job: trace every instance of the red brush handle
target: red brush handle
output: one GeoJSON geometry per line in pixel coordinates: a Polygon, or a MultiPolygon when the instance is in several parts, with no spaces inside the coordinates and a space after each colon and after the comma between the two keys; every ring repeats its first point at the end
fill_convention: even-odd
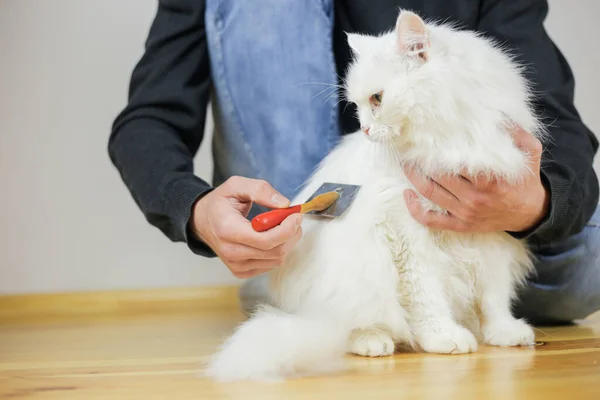
{"type": "Polygon", "coordinates": [[[277,209],[265,212],[254,217],[251,222],[253,229],[258,232],[262,232],[270,229],[278,225],[287,217],[292,214],[301,212],[301,205],[297,205],[288,208],[282,209],[277,209]]]}

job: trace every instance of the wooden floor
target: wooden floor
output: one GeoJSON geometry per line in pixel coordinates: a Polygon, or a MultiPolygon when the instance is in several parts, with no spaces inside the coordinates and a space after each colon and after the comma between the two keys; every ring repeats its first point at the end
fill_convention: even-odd
{"type": "MultiPolygon", "coordinates": [[[[170,400],[203,399],[286,399],[365,399],[370,395],[376,399],[564,399],[574,396],[580,399],[600,399],[600,313],[575,326],[543,329],[538,331],[539,346],[531,349],[508,349],[484,348],[472,355],[446,356],[406,354],[382,359],[351,358],[350,370],[343,374],[274,384],[243,383],[219,384],[208,381],[200,375],[202,364],[220,341],[243,317],[232,304],[205,309],[186,306],[150,307],[140,312],[117,306],[114,312],[110,309],[78,314],[44,312],[37,315],[29,310],[22,315],[12,312],[0,317],[0,399],[124,399],[166,399],[170,400]]],[[[61,301],[46,301],[49,310],[61,301]]],[[[0,301],[0,309],[7,306],[7,302],[0,301]]]]}

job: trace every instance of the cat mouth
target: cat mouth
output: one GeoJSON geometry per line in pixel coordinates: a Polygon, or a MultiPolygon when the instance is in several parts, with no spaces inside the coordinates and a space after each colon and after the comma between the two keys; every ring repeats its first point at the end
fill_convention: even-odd
{"type": "Polygon", "coordinates": [[[402,128],[398,128],[387,125],[381,125],[372,127],[368,129],[361,129],[362,135],[367,139],[372,142],[380,142],[385,141],[392,140],[402,135],[402,128]]]}

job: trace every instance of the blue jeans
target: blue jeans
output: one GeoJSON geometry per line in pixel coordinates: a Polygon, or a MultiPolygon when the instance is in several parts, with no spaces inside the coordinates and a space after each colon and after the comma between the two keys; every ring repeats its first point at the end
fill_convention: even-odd
{"type": "Polygon", "coordinates": [[[530,279],[519,295],[519,300],[515,308],[515,314],[528,318],[538,324],[552,324],[582,319],[600,309],[600,205],[583,231],[562,241],[537,246],[532,249],[536,256],[536,276],[530,279]]]}
{"type": "MultiPolygon", "coordinates": [[[[339,137],[337,75],[333,52],[333,5],[331,0],[263,0],[258,8],[255,2],[235,0],[208,0],[205,20],[210,53],[214,88],[212,102],[215,125],[213,140],[214,173],[213,184],[218,185],[230,176],[239,175],[265,179],[286,196],[293,197],[321,160],[337,142],[339,137]]],[[[585,317],[600,308],[600,213],[598,210],[584,231],[562,242],[549,244],[533,249],[538,257],[536,278],[531,280],[521,294],[514,312],[537,322],[569,321],[585,317]]],[[[265,297],[264,277],[248,281],[242,288],[241,295],[245,309],[265,297]]],[[[261,211],[261,207],[254,207],[249,217],[261,211]]]]}

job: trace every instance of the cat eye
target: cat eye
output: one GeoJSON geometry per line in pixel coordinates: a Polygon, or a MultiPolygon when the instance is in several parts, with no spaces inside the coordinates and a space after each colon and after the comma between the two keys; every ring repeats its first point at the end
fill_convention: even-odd
{"type": "Polygon", "coordinates": [[[372,95],[370,99],[371,104],[375,106],[377,106],[381,105],[382,99],[382,92],[378,92],[378,93],[372,95]]]}

